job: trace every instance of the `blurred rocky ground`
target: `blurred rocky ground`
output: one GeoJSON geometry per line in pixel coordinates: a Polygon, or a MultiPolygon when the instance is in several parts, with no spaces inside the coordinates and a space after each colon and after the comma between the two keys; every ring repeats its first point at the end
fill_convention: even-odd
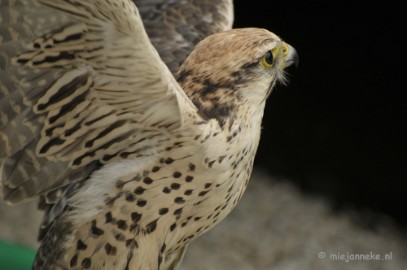
{"type": "MultiPolygon", "coordinates": [[[[395,226],[390,218],[370,212],[369,213],[352,210],[337,212],[333,211],[327,202],[320,198],[312,197],[303,194],[286,181],[275,179],[258,170],[254,174],[245,195],[237,207],[227,219],[214,229],[191,244],[185,258],[181,269],[208,270],[216,269],[227,270],[267,270],[271,269],[280,270],[308,269],[333,270],[357,269],[362,270],[403,270],[407,264],[407,256],[406,235],[395,226]]],[[[8,206],[0,202],[0,239],[28,246],[33,248],[37,246],[36,237],[41,215],[36,209],[35,202],[12,206],[8,206]]]]}

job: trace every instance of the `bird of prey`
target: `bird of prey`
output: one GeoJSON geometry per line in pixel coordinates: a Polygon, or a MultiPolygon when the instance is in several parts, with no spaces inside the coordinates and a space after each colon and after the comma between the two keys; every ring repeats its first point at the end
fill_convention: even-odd
{"type": "Polygon", "coordinates": [[[0,0],[0,132],[1,194],[10,204],[39,196],[45,214],[39,235],[40,243],[33,269],[174,269],[178,266],[189,243],[224,219],[238,202],[247,186],[260,136],[261,121],[266,100],[276,83],[284,80],[285,68],[298,61],[295,49],[267,30],[254,28],[232,29],[232,0],[86,0],[0,0]]]}

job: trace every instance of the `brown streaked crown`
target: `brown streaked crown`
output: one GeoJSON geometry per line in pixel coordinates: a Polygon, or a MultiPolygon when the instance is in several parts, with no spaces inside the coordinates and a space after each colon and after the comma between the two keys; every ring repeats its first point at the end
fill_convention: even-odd
{"type": "MultiPolygon", "coordinates": [[[[273,82],[277,76],[271,76],[273,71],[264,72],[259,63],[262,56],[269,50],[279,45],[281,41],[276,35],[264,29],[254,28],[245,28],[243,29],[237,29],[215,34],[205,39],[198,44],[195,49],[188,57],[181,67],[177,75],[177,79],[181,86],[197,107],[201,116],[206,119],[216,118],[222,126],[226,118],[233,116],[237,105],[242,101],[242,89],[246,89],[252,87],[257,88],[259,81],[263,81],[266,88],[270,88],[273,82]]],[[[266,96],[267,90],[264,91],[266,96]]]]}

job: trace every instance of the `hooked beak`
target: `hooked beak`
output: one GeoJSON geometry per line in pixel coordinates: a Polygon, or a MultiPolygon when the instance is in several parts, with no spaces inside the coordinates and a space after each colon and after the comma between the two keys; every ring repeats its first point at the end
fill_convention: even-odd
{"type": "Polygon", "coordinates": [[[284,42],[283,41],[283,46],[284,62],[284,68],[286,68],[292,65],[295,65],[295,67],[298,67],[299,63],[299,57],[295,48],[288,44],[284,42]]]}

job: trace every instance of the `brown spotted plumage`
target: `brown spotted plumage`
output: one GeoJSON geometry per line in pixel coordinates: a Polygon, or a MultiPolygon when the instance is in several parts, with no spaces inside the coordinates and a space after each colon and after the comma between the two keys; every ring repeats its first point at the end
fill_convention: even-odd
{"type": "Polygon", "coordinates": [[[135,0],[135,4],[129,0],[0,0],[0,133],[1,191],[4,198],[12,203],[40,196],[40,206],[46,212],[39,236],[41,243],[33,269],[175,269],[179,264],[189,243],[224,219],[238,202],[247,186],[260,136],[260,126],[266,99],[277,81],[284,81],[284,69],[297,61],[295,50],[270,31],[253,28],[229,30],[232,23],[232,1],[187,1],[135,0]]]}

